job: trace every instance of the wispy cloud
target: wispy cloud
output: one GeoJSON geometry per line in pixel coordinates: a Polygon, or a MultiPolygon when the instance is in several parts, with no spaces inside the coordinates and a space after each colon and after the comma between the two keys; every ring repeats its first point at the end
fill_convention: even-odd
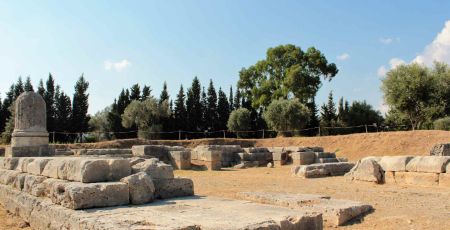
{"type": "Polygon", "coordinates": [[[390,44],[394,42],[398,42],[401,40],[397,37],[398,38],[386,37],[381,37],[383,38],[379,38],[379,42],[386,45],[390,44]]]}
{"type": "Polygon", "coordinates": [[[108,60],[104,62],[104,66],[105,70],[110,70],[121,71],[131,66],[131,62],[126,59],[123,59],[123,60],[116,62],[115,62],[108,60]]]}
{"type": "Polygon", "coordinates": [[[429,65],[436,61],[450,63],[450,20],[445,23],[445,25],[442,30],[430,44],[426,46],[423,52],[416,57],[413,61],[422,64],[429,65]]]}
{"type": "Polygon", "coordinates": [[[391,58],[389,62],[389,67],[387,67],[384,65],[380,66],[377,71],[378,76],[380,77],[384,77],[389,70],[392,69],[396,68],[398,66],[406,63],[405,61],[399,58],[391,58]]]}
{"type": "Polygon", "coordinates": [[[351,56],[347,53],[343,53],[337,57],[337,60],[343,61],[349,59],[350,57],[351,56]]]}

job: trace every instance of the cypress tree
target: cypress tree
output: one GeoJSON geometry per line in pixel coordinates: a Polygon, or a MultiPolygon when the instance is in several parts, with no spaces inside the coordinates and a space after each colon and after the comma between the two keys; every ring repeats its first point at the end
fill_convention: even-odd
{"type": "Polygon", "coordinates": [[[24,92],[23,82],[21,77],[20,75],[16,84],[15,83],[14,92],[14,100],[22,93],[24,92]]]}
{"type": "Polygon", "coordinates": [[[230,105],[227,98],[226,94],[223,92],[221,88],[219,88],[218,95],[218,103],[217,108],[218,120],[218,124],[217,128],[221,130],[226,130],[227,128],[227,124],[230,113],[230,105]]]}
{"type": "Polygon", "coordinates": [[[24,91],[28,92],[30,91],[34,91],[33,86],[31,82],[31,80],[29,76],[26,78],[26,81],[24,87],[24,91]]]}
{"type": "Polygon", "coordinates": [[[140,100],[141,98],[141,93],[139,84],[134,84],[130,89],[130,96],[129,96],[131,101],[136,100],[140,100]]]}
{"type": "Polygon", "coordinates": [[[55,124],[59,124],[55,122],[55,86],[54,79],[51,73],[50,72],[47,80],[46,83],[46,89],[44,93],[43,98],[46,103],[46,108],[47,124],[47,128],[49,132],[55,131],[55,124]]]}
{"type": "Polygon", "coordinates": [[[233,90],[232,86],[230,86],[229,97],[228,101],[229,103],[229,110],[230,112],[234,110],[234,99],[233,90]]]}
{"type": "MultiPolygon", "coordinates": [[[[55,124],[58,124],[54,127],[54,131],[61,132],[67,132],[71,131],[71,118],[72,114],[71,101],[70,97],[63,92],[61,91],[59,86],[56,86],[54,98],[55,102],[54,107],[55,111],[54,112],[54,120],[55,124]]],[[[58,134],[57,136],[56,134],[56,140],[61,142],[65,142],[71,140],[65,135],[58,134]]]]}
{"type": "Polygon", "coordinates": [[[234,104],[233,102],[234,109],[237,109],[241,107],[241,93],[239,89],[237,89],[236,92],[234,99],[234,104]]]}
{"type": "Polygon", "coordinates": [[[320,121],[318,115],[318,111],[316,103],[314,98],[313,97],[311,101],[307,103],[307,106],[310,111],[310,117],[308,125],[307,124],[306,128],[310,129],[305,132],[306,135],[312,136],[317,134],[319,130],[313,129],[310,128],[316,128],[320,126],[320,121]]]}
{"type": "Polygon", "coordinates": [[[201,118],[200,125],[199,123],[200,130],[204,130],[208,129],[208,125],[209,125],[207,118],[208,120],[208,112],[207,108],[208,104],[208,100],[206,92],[204,87],[202,88],[201,99],[201,109],[200,113],[201,118]]]}
{"type": "Polygon", "coordinates": [[[188,91],[186,101],[187,119],[190,131],[200,131],[201,129],[202,116],[203,112],[201,102],[201,86],[199,81],[197,77],[196,76],[193,80],[191,87],[188,91]]]}
{"type": "Polygon", "coordinates": [[[187,118],[185,103],[185,96],[183,87],[181,84],[175,103],[175,108],[173,113],[174,115],[175,125],[176,123],[175,128],[179,130],[184,130],[187,128],[186,123],[186,116],[187,118]]]}
{"type": "Polygon", "coordinates": [[[38,85],[38,92],[37,90],[38,94],[39,94],[43,97],[44,97],[45,91],[44,84],[43,86],[43,81],[41,78],[38,85]]]}
{"type": "Polygon", "coordinates": [[[142,88],[142,93],[141,100],[143,101],[150,97],[151,93],[151,90],[149,86],[144,85],[143,90],[142,88]]]}
{"type": "Polygon", "coordinates": [[[205,124],[208,124],[208,128],[211,130],[216,130],[218,122],[217,103],[217,94],[212,81],[211,79],[207,90],[206,111],[205,124]]]}
{"type": "Polygon", "coordinates": [[[337,115],[336,114],[336,109],[335,104],[333,99],[333,95],[332,91],[331,91],[328,97],[328,102],[322,106],[321,117],[321,123],[323,126],[330,127],[334,127],[334,126],[336,122],[337,115]]]}
{"type": "Polygon", "coordinates": [[[89,94],[87,94],[88,86],[89,88],[89,83],[87,82],[82,74],[78,81],[76,83],[75,88],[75,92],[73,97],[72,106],[72,123],[71,127],[72,127],[74,132],[87,132],[89,127],[88,124],[89,119],[87,115],[89,105],[88,100],[89,94]]]}
{"type": "Polygon", "coordinates": [[[165,81],[163,85],[163,90],[162,90],[160,95],[159,104],[162,104],[165,100],[169,100],[169,95],[167,89],[167,85],[165,81]]]}

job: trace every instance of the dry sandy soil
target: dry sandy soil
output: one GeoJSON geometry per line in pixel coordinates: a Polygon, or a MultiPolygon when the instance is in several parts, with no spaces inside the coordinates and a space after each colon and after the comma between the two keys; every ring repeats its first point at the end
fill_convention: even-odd
{"type": "MultiPolygon", "coordinates": [[[[366,202],[374,206],[375,211],[361,220],[341,228],[346,229],[450,229],[450,188],[385,185],[380,185],[365,183],[348,182],[342,177],[338,177],[314,179],[304,179],[290,176],[290,166],[284,166],[280,168],[257,168],[238,170],[206,171],[176,171],[176,175],[190,178],[194,180],[195,190],[198,195],[219,196],[233,198],[238,191],[259,191],[304,193],[329,195],[333,198],[347,199],[366,202]]],[[[278,138],[259,140],[225,139],[209,139],[185,141],[153,141],[138,139],[121,140],[89,144],[83,144],[69,145],[73,148],[128,148],[135,144],[156,144],[179,145],[194,147],[201,144],[239,144],[243,146],[264,146],[268,147],[279,146],[322,146],[328,151],[336,151],[338,156],[346,157],[354,161],[366,156],[375,155],[428,155],[430,148],[436,143],[450,143],[450,132],[444,131],[411,131],[409,132],[400,132],[357,134],[339,136],[278,138]]],[[[17,229],[21,220],[8,214],[0,206],[0,229],[17,229]]],[[[62,148],[68,145],[57,145],[62,148]]]]}

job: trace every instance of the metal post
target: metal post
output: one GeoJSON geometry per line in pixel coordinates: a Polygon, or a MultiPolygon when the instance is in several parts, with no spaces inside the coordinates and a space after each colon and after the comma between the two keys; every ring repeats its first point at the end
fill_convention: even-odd
{"type": "Polygon", "coordinates": [[[181,140],[181,130],[179,130],[178,132],[179,136],[178,134],[179,137],[179,140],[181,140]]]}
{"type": "Polygon", "coordinates": [[[52,134],[53,144],[55,143],[55,132],[53,130],[52,134]]]}
{"type": "Polygon", "coordinates": [[[223,130],[223,138],[226,139],[226,132],[227,131],[223,130]]]}
{"type": "Polygon", "coordinates": [[[365,125],[365,130],[367,134],[368,132],[367,125],[365,125]]]}
{"type": "Polygon", "coordinates": [[[262,139],[266,138],[265,137],[265,130],[263,128],[262,133],[262,139]]]}
{"type": "Polygon", "coordinates": [[[319,136],[321,136],[321,129],[319,125],[318,129],[319,133],[318,131],[319,136]]]}

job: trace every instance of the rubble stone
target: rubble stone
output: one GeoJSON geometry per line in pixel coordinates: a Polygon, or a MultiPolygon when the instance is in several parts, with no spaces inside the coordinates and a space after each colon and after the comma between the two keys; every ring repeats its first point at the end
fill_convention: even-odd
{"type": "Polygon", "coordinates": [[[174,178],[173,167],[170,165],[164,163],[155,158],[151,158],[153,159],[144,160],[146,161],[139,163],[132,166],[132,173],[135,174],[140,172],[144,172],[151,176],[152,179],[169,179],[174,178]]]}
{"type": "Polygon", "coordinates": [[[383,181],[383,172],[380,165],[373,159],[369,158],[365,158],[360,160],[356,163],[356,164],[345,176],[353,180],[365,181],[369,182],[382,183],[383,181]]]}
{"type": "Polygon", "coordinates": [[[152,179],[149,175],[144,172],[139,172],[139,173],[131,175],[121,179],[120,181],[127,184],[129,189],[129,193],[130,203],[133,204],[144,204],[153,201],[154,197],[155,188],[152,179]]]}
{"type": "Polygon", "coordinates": [[[153,180],[155,187],[155,197],[157,198],[164,199],[178,197],[189,196],[193,196],[194,194],[194,185],[192,180],[187,178],[174,178],[170,179],[155,179],[153,180]]]}
{"type": "Polygon", "coordinates": [[[430,154],[432,156],[450,156],[450,143],[445,143],[447,144],[437,144],[431,149],[430,154]]]}

